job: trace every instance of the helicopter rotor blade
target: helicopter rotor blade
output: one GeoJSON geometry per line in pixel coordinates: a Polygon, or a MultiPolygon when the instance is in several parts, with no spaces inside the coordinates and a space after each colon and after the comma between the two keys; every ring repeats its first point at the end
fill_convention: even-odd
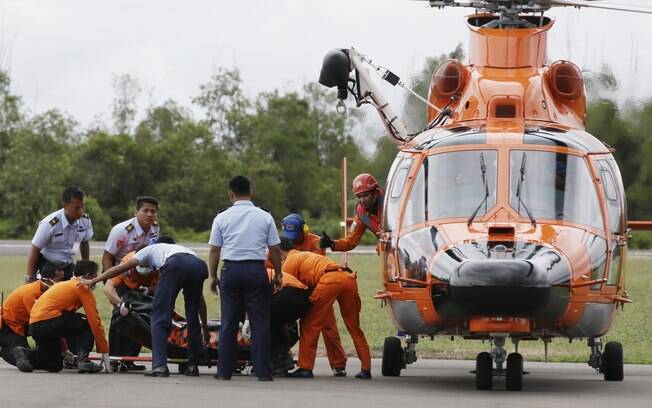
{"type": "Polygon", "coordinates": [[[618,11],[622,11],[640,13],[652,14],[652,9],[643,7],[632,6],[603,3],[595,0],[544,0],[536,2],[540,4],[549,4],[552,6],[561,6],[580,7],[604,9],[618,11]]]}
{"type": "Polygon", "coordinates": [[[544,11],[554,7],[564,7],[593,8],[620,11],[652,14],[652,8],[640,6],[635,6],[604,3],[600,0],[512,0],[509,4],[504,0],[411,0],[414,1],[427,1],[431,7],[439,8],[450,7],[462,7],[473,8],[495,12],[503,9],[513,7],[515,11],[526,12],[544,11]]]}

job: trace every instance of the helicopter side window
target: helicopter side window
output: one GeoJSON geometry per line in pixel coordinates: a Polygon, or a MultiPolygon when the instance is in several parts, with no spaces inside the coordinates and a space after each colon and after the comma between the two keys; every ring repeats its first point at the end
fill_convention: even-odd
{"type": "Polygon", "coordinates": [[[413,160],[411,159],[405,159],[400,164],[396,173],[392,175],[391,181],[391,185],[388,185],[389,189],[389,196],[387,200],[387,205],[385,213],[385,231],[394,231],[397,225],[400,207],[401,198],[407,176],[410,168],[411,168],[413,160]]]}
{"type": "Polygon", "coordinates": [[[601,212],[597,193],[586,162],[583,158],[571,155],[552,152],[515,150],[510,153],[510,205],[524,217],[529,217],[528,212],[536,219],[549,219],[565,221],[592,226],[601,229],[603,228],[601,212]]]}
{"type": "Polygon", "coordinates": [[[617,191],[615,179],[607,160],[599,160],[597,161],[599,169],[606,200],[607,207],[609,218],[609,223],[610,229],[613,234],[620,234],[622,231],[622,207],[619,199],[619,195],[617,191]]]}
{"type": "Polygon", "coordinates": [[[612,242],[612,250],[611,252],[612,256],[609,274],[607,284],[612,286],[618,284],[620,278],[621,264],[622,247],[614,240],[612,242]]]}
{"type": "Polygon", "coordinates": [[[407,226],[425,222],[425,199],[426,195],[425,172],[425,166],[421,166],[417,176],[413,184],[409,199],[404,210],[403,221],[402,225],[407,226]]]}
{"type": "Polygon", "coordinates": [[[474,150],[435,154],[428,158],[427,197],[427,207],[428,219],[435,219],[457,217],[469,217],[477,210],[476,217],[487,213],[496,203],[497,152],[493,150],[474,150]]]}

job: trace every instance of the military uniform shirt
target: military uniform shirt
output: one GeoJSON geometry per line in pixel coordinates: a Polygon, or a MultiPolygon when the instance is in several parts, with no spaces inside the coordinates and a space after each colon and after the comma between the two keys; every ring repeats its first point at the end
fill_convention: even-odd
{"type": "Polygon", "coordinates": [[[267,247],[280,244],[280,240],[273,217],[267,212],[255,206],[248,200],[238,200],[231,207],[218,213],[213,222],[209,242],[211,246],[221,247],[222,259],[231,261],[254,260],[265,260],[267,247]]]}
{"type": "Polygon", "coordinates": [[[149,266],[155,269],[159,269],[164,265],[168,258],[175,254],[182,253],[190,254],[196,256],[197,256],[195,252],[183,246],[174,244],[158,243],[146,247],[137,252],[135,256],[140,266],[149,266]]]}
{"type": "Polygon", "coordinates": [[[33,245],[41,249],[41,252],[45,258],[52,262],[60,264],[69,264],[74,262],[74,254],[73,250],[75,243],[89,241],[93,235],[93,231],[91,221],[86,214],[71,224],[68,221],[64,214],[64,209],[59,209],[41,220],[32,241],[33,245]]]}
{"type": "Polygon", "coordinates": [[[132,251],[136,251],[150,244],[157,242],[159,237],[159,224],[151,225],[149,232],[144,231],[138,222],[136,217],[118,224],[113,227],[107,239],[105,250],[115,256],[114,265],[119,264],[123,257],[128,253],[132,251]]]}

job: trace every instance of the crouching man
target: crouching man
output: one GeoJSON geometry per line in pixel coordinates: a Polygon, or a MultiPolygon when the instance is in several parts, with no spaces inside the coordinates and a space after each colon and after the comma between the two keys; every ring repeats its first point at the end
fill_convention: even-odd
{"type": "Polygon", "coordinates": [[[74,278],[68,281],[58,283],[45,292],[34,305],[30,314],[29,327],[29,334],[35,339],[36,349],[31,351],[23,347],[17,347],[14,352],[17,367],[24,372],[29,372],[35,369],[57,372],[62,370],[63,364],[60,354],[60,338],[71,337],[77,340],[78,347],[78,373],[95,373],[102,370],[102,365],[89,361],[89,354],[93,347],[94,341],[98,352],[102,354],[102,360],[106,371],[110,370],[108,351],[108,344],[103,326],[97,309],[96,298],[89,287],[79,285],[81,278],[90,279],[96,277],[98,266],[94,261],[78,261],[74,268],[74,278]],[[82,306],[86,315],[75,312],[82,306]]]}
{"type": "Polygon", "coordinates": [[[17,347],[28,347],[27,338],[27,327],[30,317],[30,313],[35,302],[44,292],[56,282],[63,280],[64,276],[64,270],[60,267],[47,261],[41,268],[36,281],[20,286],[11,293],[4,302],[2,306],[2,319],[0,319],[0,356],[8,363],[15,366],[16,362],[14,355],[14,349],[17,347]]]}

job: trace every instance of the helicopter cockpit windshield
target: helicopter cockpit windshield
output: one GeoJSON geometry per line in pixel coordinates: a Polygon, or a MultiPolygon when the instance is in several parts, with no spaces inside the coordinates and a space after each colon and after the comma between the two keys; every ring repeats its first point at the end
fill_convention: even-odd
{"type": "Polygon", "coordinates": [[[534,219],[552,219],[593,226],[597,228],[602,228],[601,221],[602,219],[597,194],[586,163],[581,157],[554,152],[513,150],[510,154],[510,206],[523,216],[529,218],[528,209],[534,219]]]}
{"type": "Polygon", "coordinates": [[[429,156],[426,163],[430,177],[428,179],[428,219],[460,217],[482,216],[496,204],[497,151],[493,150],[473,150],[437,154],[429,156]]]}

